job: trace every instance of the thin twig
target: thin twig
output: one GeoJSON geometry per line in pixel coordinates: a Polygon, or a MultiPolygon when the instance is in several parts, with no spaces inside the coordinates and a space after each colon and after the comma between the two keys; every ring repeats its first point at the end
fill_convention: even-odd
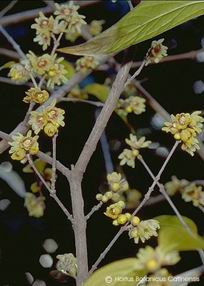
{"type": "MultiPolygon", "coordinates": [[[[1,25],[0,28],[1,33],[5,36],[8,41],[13,47],[22,59],[27,59],[26,55],[25,54],[22,50],[20,46],[17,43],[9,34],[1,25]]],[[[34,86],[37,88],[38,86],[34,77],[32,73],[33,72],[29,72],[29,75],[32,81],[34,86]]]]}
{"type": "MultiPolygon", "coordinates": [[[[32,19],[38,16],[39,13],[41,12],[45,14],[47,14],[52,13],[54,9],[52,7],[46,6],[48,7],[43,7],[39,8],[21,12],[7,16],[4,17],[0,19],[0,25],[5,26],[13,24],[18,24],[21,22],[32,19]]],[[[80,1],[75,1],[76,4],[80,4],[80,7],[86,7],[97,3],[101,1],[99,0],[88,0],[84,1],[78,0],[80,1]]]]}
{"type": "Polygon", "coordinates": [[[55,134],[53,137],[52,142],[53,152],[52,157],[53,155],[52,171],[51,185],[51,189],[52,193],[56,193],[55,185],[56,181],[56,141],[58,134],[55,134]]]}
{"type": "Polygon", "coordinates": [[[12,50],[11,50],[4,48],[0,48],[0,54],[5,56],[8,57],[18,60],[19,58],[19,57],[18,53],[12,50]]]}
{"type": "MultiPolygon", "coordinates": [[[[139,205],[133,213],[132,216],[135,216],[139,211],[145,204],[149,199],[151,194],[153,191],[155,186],[159,180],[165,168],[175,151],[178,145],[178,142],[176,142],[171,150],[171,151],[163,164],[158,174],[152,184],[149,188],[148,191],[139,205]]],[[[91,269],[89,272],[89,274],[93,273],[96,270],[98,266],[105,257],[115,243],[118,239],[123,233],[125,231],[126,231],[129,224],[128,222],[125,226],[121,227],[117,234],[115,236],[109,244],[105,249],[100,255],[98,259],[96,261],[91,268],[91,269]]]]}
{"type": "Polygon", "coordinates": [[[25,85],[30,87],[31,86],[33,85],[30,83],[19,83],[8,78],[4,77],[1,77],[0,75],[0,82],[5,83],[11,85],[15,85],[20,86],[25,85]]]}
{"type": "MultiPolygon", "coordinates": [[[[178,218],[180,222],[186,230],[192,237],[196,237],[195,233],[193,233],[191,229],[185,221],[179,211],[174,204],[167,192],[165,191],[164,187],[161,183],[157,182],[157,184],[161,193],[165,198],[166,199],[173,210],[178,218]]],[[[142,157],[139,158],[139,159],[143,166],[144,166],[148,173],[155,182],[156,178],[149,167],[146,163],[142,157]]],[[[204,252],[201,250],[199,250],[199,253],[201,257],[202,262],[204,262],[204,252]]]]}
{"type": "Polygon", "coordinates": [[[54,189],[54,193],[47,183],[43,177],[37,169],[30,155],[27,155],[27,158],[30,165],[41,181],[49,192],[51,197],[55,200],[64,213],[71,222],[73,222],[73,220],[72,216],[67,209],[59,199],[56,194],[56,192],[54,189]]]}
{"type": "Polygon", "coordinates": [[[0,11],[0,18],[2,18],[8,11],[12,9],[17,2],[17,0],[13,0],[15,1],[11,1],[5,8],[0,11]]]}
{"type": "Polygon", "coordinates": [[[20,47],[16,42],[7,32],[0,24],[0,30],[1,32],[12,46],[13,46],[16,51],[22,59],[26,59],[26,55],[25,54],[20,47]]]}
{"type": "Polygon", "coordinates": [[[73,102],[84,103],[92,105],[98,107],[103,107],[104,105],[104,103],[95,101],[86,100],[75,98],[71,98],[71,97],[69,98],[63,98],[58,100],[58,102],[73,102]]]}
{"type": "Polygon", "coordinates": [[[98,142],[116,106],[118,100],[124,88],[125,83],[132,63],[128,63],[120,69],[113,84],[112,88],[108,97],[100,114],[97,119],[95,124],[81,153],[78,159],[76,164],[76,168],[81,172],[84,173],[89,162],[91,157],[93,154],[96,148],[98,142]]]}
{"type": "MultiPolygon", "coordinates": [[[[56,166],[57,170],[63,174],[64,176],[68,177],[70,175],[70,171],[69,168],[68,168],[58,161],[56,161],[56,166]]],[[[53,159],[49,155],[44,153],[41,151],[40,150],[36,156],[43,161],[51,165],[52,165],[53,159]]],[[[2,131],[0,131],[0,138],[1,138],[7,141],[5,142],[10,142],[12,141],[12,137],[11,135],[6,133],[2,131]]],[[[10,146],[9,144],[8,146],[10,146]]]]}
{"type": "Polygon", "coordinates": [[[98,203],[98,204],[94,206],[91,210],[86,216],[86,220],[89,220],[92,215],[102,207],[103,203],[101,202],[98,203]]]}
{"type": "Polygon", "coordinates": [[[141,64],[140,66],[136,71],[127,81],[125,85],[126,86],[129,84],[140,74],[144,67],[146,63],[146,60],[144,60],[141,64]]]}
{"type": "MultiPolygon", "coordinates": [[[[102,150],[105,163],[106,171],[107,175],[108,173],[112,173],[114,169],[111,155],[110,150],[110,146],[109,146],[106,134],[106,132],[104,131],[101,136],[100,141],[102,150]]],[[[101,109],[96,109],[95,114],[95,118],[97,119],[100,113],[101,109]]]]}

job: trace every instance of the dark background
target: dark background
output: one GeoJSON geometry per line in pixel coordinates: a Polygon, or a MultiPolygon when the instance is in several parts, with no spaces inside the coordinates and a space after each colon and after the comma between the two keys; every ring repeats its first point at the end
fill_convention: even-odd
{"type": "MultiPolygon", "coordinates": [[[[63,214],[45,191],[46,201],[46,210],[43,218],[37,219],[30,217],[23,205],[24,201],[0,179],[0,199],[8,199],[12,202],[7,209],[0,213],[0,285],[19,286],[28,285],[25,278],[25,272],[29,272],[37,279],[41,279],[51,286],[60,284],[49,276],[50,269],[44,269],[39,263],[39,256],[46,252],[41,245],[46,238],[54,238],[59,246],[57,252],[53,254],[53,259],[58,253],[74,252],[74,246],[73,235],[70,224],[65,218],[63,214]]],[[[141,74],[139,79],[145,79],[143,85],[161,104],[169,113],[188,112],[196,110],[203,110],[204,94],[195,94],[193,88],[194,81],[204,80],[204,63],[199,63],[194,60],[184,60],[175,62],[165,63],[147,67],[141,74]]],[[[95,107],[83,104],[60,104],[66,111],[66,128],[61,129],[58,141],[58,159],[68,166],[75,163],[94,123],[94,115],[95,107]]],[[[1,82],[0,87],[0,130],[9,133],[24,117],[27,107],[22,101],[26,86],[12,86],[1,82]]],[[[169,48],[168,54],[177,54],[202,48],[201,41],[204,35],[204,17],[200,17],[167,32],[158,38],[165,37],[165,43],[169,48]]],[[[103,214],[102,210],[91,218],[88,225],[88,243],[90,267],[112,238],[117,230],[103,214]]],[[[178,149],[168,165],[162,177],[161,182],[167,182],[173,174],[189,180],[203,179],[203,163],[199,156],[192,157],[178,149]]],[[[85,209],[87,213],[95,203],[95,196],[104,181],[106,174],[100,143],[89,164],[83,184],[83,192],[85,200],[85,209]]],[[[127,3],[123,0],[114,5],[108,0],[94,6],[82,9],[81,13],[86,15],[88,23],[93,19],[106,19],[105,29],[113,24],[128,11],[127,3]]],[[[42,53],[37,44],[33,44],[34,31],[29,28],[33,21],[27,21],[7,27],[7,30],[21,46],[25,53],[31,49],[37,53],[42,53]]],[[[128,235],[123,235],[111,250],[101,264],[106,264],[115,260],[135,255],[139,247],[129,240],[128,235]]],[[[144,194],[152,181],[138,161],[135,170],[125,166],[124,171],[131,186],[137,188],[144,194]]],[[[129,132],[126,127],[117,116],[113,115],[106,130],[109,142],[123,141],[129,132]]],[[[182,214],[191,217],[198,226],[200,234],[204,233],[203,214],[198,209],[176,197],[174,201],[182,214]]],[[[196,252],[182,253],[182,260],[174,267],[169,267],[171,274],[177,274],[202,264],[196,252]]],[[[161,203],[141,210],[139,215],[143,218],[150,218],[162,214],[174,214],[166,202],[161,203]]],[[[147,112],[139,116],[130,115],[129,120],[135,128],[150,128],[150,122],[154,113],[149,106],[147,112]]],[[[149,132],[148,138],[170,149],[174,143],[170,136],[151,128],[149,132]]],[[[57,183],[58,195],[71,210],[67,181],[59,175],[57,183]]],[[[164,159],[156,155],[154,151],[144,151],[144,158],[155,173],[159,170],[164,159]]],[[[45,6],[42,1],[19,1],[10,13],[14,13],[45,6]]],[[[137,46],[134,56],[134,60],[142,60],[152,41],[148,41],[137,46]]],[[[24,178],[28,191],[34,179],[33,175],[22,174],[22,164],[12,162],[14,169],[24,178]]],[[[88,82],[95,81],[103,83],[107,76],[114,76],[114,70],[109,70],[107,75],[103,72],[97,72],[88,78],[88,82]]],[[[50,140],[41,135],[41,149],[46,152],[50,150],[50,140]]],[[[116,167],[118,163],[117,157],[123,146],[111,154],[116,167]]],[[[0,156],[1,163],[10,160],[8,151],[0,156]]],[[[11,48],[5,39],[0,34],[1,47],[11,48]]],[[[10,1],[0,1],[0,8],[5,7],[10,1]]],[[[1,56],[0,63],[3,64],[10,60],[1,56]]],[[[75,61],[74,57],[66,56],[66,60],[75,61]]],[[[121,62],[123,52],[116,58],[121,62]]],[[[154,238],[149,244],[157,245],[154,238]]],[[[202,281],[192,285],[203,285],[202,281]]],[[[6,72],[2,71],[0,75],[5,76],[6,72]]],[[[67,285],[72,285],[71,278],[67,285]]]]}

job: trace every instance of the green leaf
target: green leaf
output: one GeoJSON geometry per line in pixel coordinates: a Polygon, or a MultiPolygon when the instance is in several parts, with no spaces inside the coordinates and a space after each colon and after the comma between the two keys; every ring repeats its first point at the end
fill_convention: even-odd
{"type": "Polygon", "coordinates": [[[190,219],[186,217],[182,217],[191,230],[193,234],[193,236],[189,233],[181,223],[177,217],[178,216],[161,215],[163,216],[161,216],[154,218],[160,222],[160,228],[158,240],[159,242],[159,246],[170,251],[170,250],[185,251],[195,250],[204,248],[204,239],[200,236],[199,236],[197,232],[197,228],[194,222],[190,219]]]}
{"type": "Polygon", "coordinates": [[[85,286],[102,286],[106,285],[115,286],[133,286],[137,285],[137,283],[136,279],[143,278],[146,273],[144,271],[136,272],[134,266],[135,258],[128,258],[111,263],[101,268],[95,272],[93,274],[84,285],[85,286]]]}
{"type": "MultiPolygon", "coordinates": [[[[111,89],[107,86],[101,84],[95,83],[94,83],[86,86],[83,90],[84,91],[94,96],[102,102],[105,102],[109,94],[110,90],[111,89]]],[[[120,114],[116,109],[116,114],[127,124],[128,124],[127,117],[126,115],[120,114]]]]}
{"type": "Polygon", "coordinates": [[[191,19],[204,14],[204,1],[163,1],[143,1],[114,25],[102,33],[83,44],[75,46],[58,49],[62,52],[77,55],[104,55],[116,53],[131,46],[154,37],[183,23],[191,19]]]}
{"type": "Polygon", "coordinates": [[[76,72],[72,64],[65,60],[63,60],[62,63],[63,64],[65,69],[67,72],[68,73],[64,75],[69,79],[73,77],[76,72]]]}
{"type": "Polygon", "coordinates": [[[100,100],[101,102],[105,102],[109,94],[110,90],[107,86],[101,84],[95,83],[91,84],[90,84],[86,86],[83,90],[84,91],[87,93],[88,93],[94,96],[100,100]]]}

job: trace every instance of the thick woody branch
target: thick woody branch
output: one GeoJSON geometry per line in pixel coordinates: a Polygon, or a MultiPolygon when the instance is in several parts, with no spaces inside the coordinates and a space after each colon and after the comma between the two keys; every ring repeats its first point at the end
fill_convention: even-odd
{"type": "Polygon", "coordinates": [[[119,71],[113,84],[109,97],[108,97],[104,106],[100,114],[97,119],[95,124],[83,149],[76,164],[75,168],[81,172],[84,173],[93,153],[94,153],[95,150],[98,142],[116,106],[118,100],[124,88],[125,83],[128,77],[129,72],[132,63],[127,63],[129,64],[124,65],[119,71]]]}
{"type": "Polygon", "coordinates": [[[40,180],[43,184],[50,194],[50,195],[56,202],[60,208],[71,222],[73,222],[73,220],[72,216],[67,209],[60,200],[57,196],[56,194],[56,190],[49,187],[49,186],[45,180],[36,167],[30,155],[27,155],[27,158],[29,163],[33,170],[39,178],[40,180]]]}

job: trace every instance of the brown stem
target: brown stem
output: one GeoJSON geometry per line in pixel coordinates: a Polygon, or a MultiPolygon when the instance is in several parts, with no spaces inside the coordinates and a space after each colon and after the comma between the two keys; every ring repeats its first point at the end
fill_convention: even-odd
{"type": "Polygon", "coordinates": [[[86,218],[84,214],[84,201],[83,199],[81,185],[82,177],[80,173],[78,173],[76,169],[72,168],[71,175],[69,179],[71,197],[72,205],[72,209],[74,222],[73,226],[75,239],[75,243],[77,263],[77,267],[78,267],[76,280],[77,286],[81,286],[84,281],[88,278],[88,261],[87,240],[86,229],[87,225],[86,218]]]}

